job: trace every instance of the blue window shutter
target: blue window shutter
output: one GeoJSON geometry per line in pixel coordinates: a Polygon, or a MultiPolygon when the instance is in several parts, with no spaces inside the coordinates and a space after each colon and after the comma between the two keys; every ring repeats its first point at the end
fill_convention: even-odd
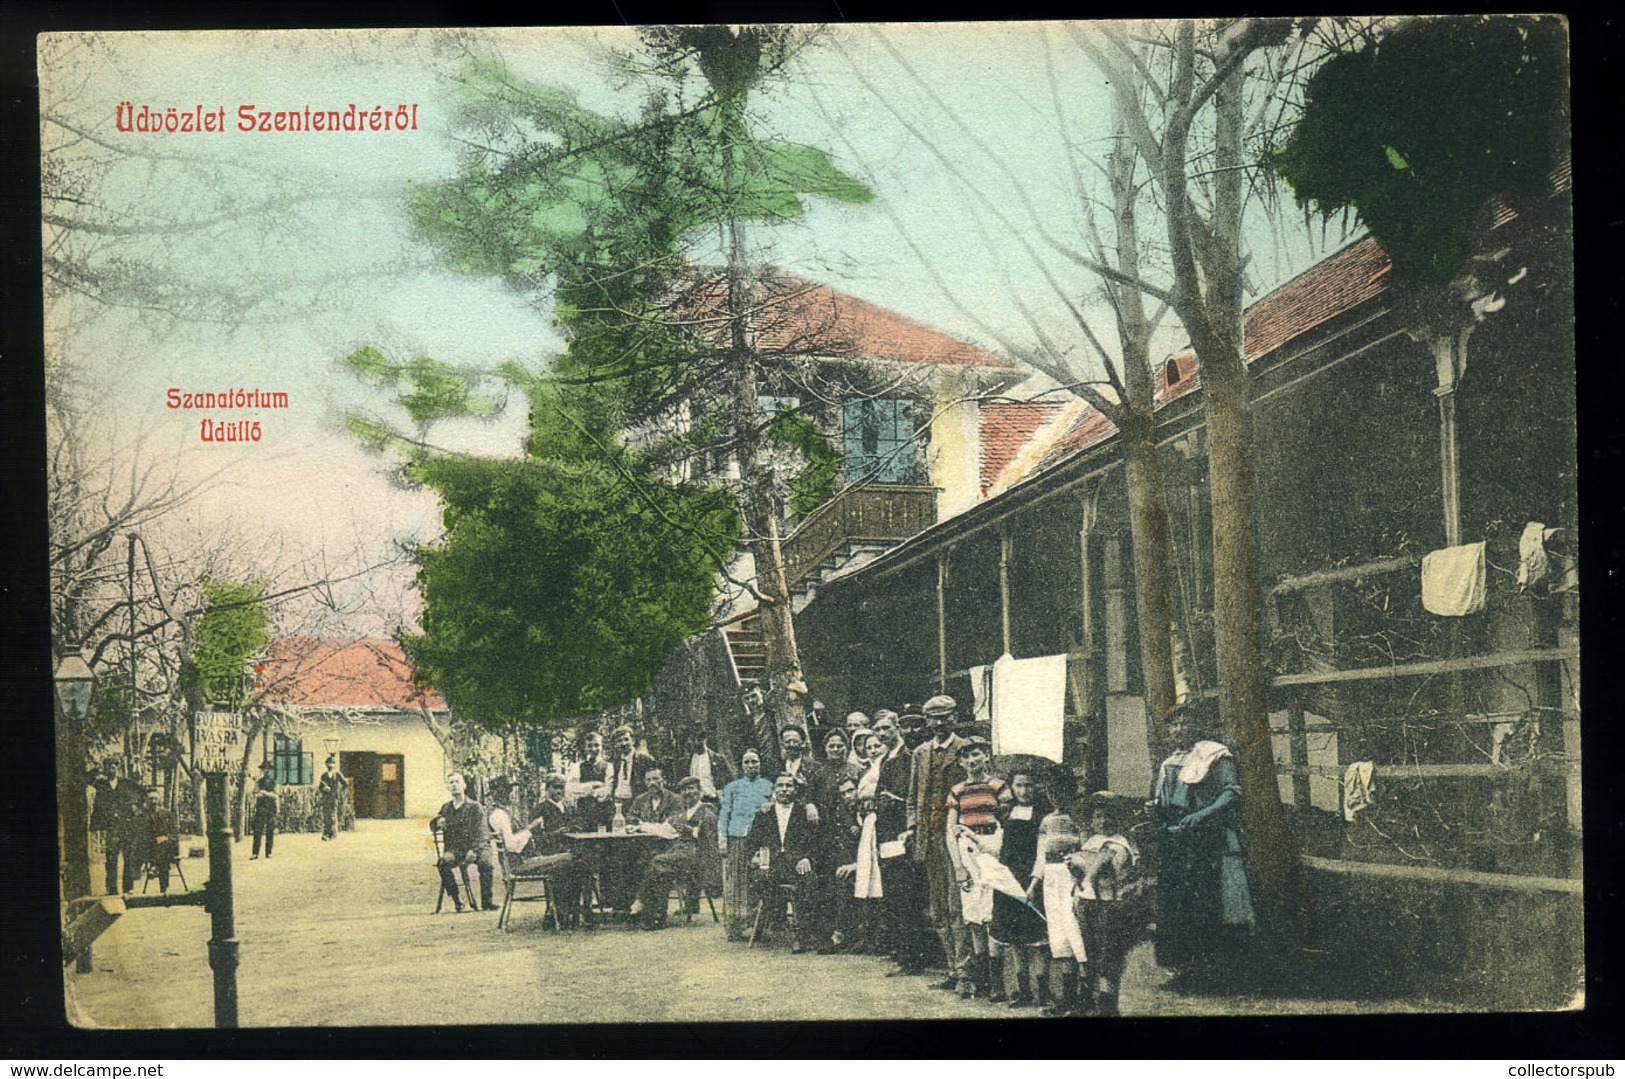
{"type": "Polygon", "coordinates": [[[883,465],[881,471],[882,482],[901,483],[908,479],[912,470],[912,450],[906,402],[898,400],[881,401],[882,409],[880,439],[883,465]]]}

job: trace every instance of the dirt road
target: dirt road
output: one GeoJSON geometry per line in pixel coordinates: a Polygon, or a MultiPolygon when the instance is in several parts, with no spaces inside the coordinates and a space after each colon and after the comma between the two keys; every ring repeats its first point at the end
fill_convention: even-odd
{"type": "MultiPolygon", "coordinates": [[[[873,957],[792,955],[782,948],[730,945],[705,911],[692,923],[652,933],[620,928],[558,934],[542,929],[541,904],[520,905],[512,933],[497,929],[495,914],[432,914],[438,887],[424,821],[367,821],[330,843],[302,834],[278,836],[274,858],[250,861],[246,842],[235,847],[236,913],[242,960],[238,975],[240,1023],[246,1027],[766,1020],[892,1020],[908,1018],[1006,1018],[1034,1015],[929,989],[925,977],[884,977],[891,964],[873,957]]],[[[198,907],[128,912],[97,942],[93,972],[67,975],[68,1017],[80,1026],[154,1028],[212,1026],[212,975],[207,962],[208,916],[198,907]]],[[[1122,1002],[1124,1014],[1276,1014],[1435,1010],[1426,1003],[1181,996],[1158,988],[1167,978],[1142,946],[1131,959],[1122,1002]]],[[[194,888],[206,874],[206,861],[189,858],[184,867],[194,888]]]]}

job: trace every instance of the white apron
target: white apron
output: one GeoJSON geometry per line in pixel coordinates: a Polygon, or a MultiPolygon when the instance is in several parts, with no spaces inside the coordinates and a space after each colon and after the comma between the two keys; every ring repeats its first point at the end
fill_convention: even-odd
{"type": "Polygon", "coordinates": [[[1064,862],[1044,864],[1042,891],[1051,957],[1071,958],[1082,963],[1086,958],[1082,933],[1074,911],[1073,897],[1074,881],[1070,870],[1064,862]]]}

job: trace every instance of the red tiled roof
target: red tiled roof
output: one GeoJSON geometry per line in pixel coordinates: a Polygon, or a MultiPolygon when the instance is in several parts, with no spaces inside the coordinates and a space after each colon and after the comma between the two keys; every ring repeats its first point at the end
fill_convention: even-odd
{"type": "Polygon", "coordinates": [[[271,641],[266,662],[255,669],[265,704],[307,708],[410,709],[444,707],[444,701],[432,690],[418,690],[412,683],[412,668],[398,643],[379,639],[346,640],[318,638],[282,638],[271,641]]]}
{"type": "Polygon", "coordinates": [[[1244,357],[1250,362],[1276,348],[1300,334],[1377,295],[1387,286],[1391,263],[1374,239],[1368,237],[1323,260],[1310,270],[1289,281],[1249,306],[1243,316],[1244,357]]]}
{"type": "Polygon", "coordinates": [[[984,401],[979,408],[980,448],[980,490],[984,498],[997,479],[1036,431],[1053,417],[1062,405],[1050,403],[984,401]]]}
{"type": "MultiPolygon", "coordinates": [[[[772,354],[839,356],[888,362],[1019,369],[1013,361],[956,339],[912,319],[786,271],[771,269],[758,272],[756,343],[761,352],[772,354]]],[[[702,323],[702,331],[717,339],[726,335],[726,277],[714,270],[694,283],[678,298],[677,309],[685,319],[702,323]]]]}
{"type": "MultiPolygon", "coordinates": [[[[1333,254],[1253,303],[1243,313],[1244,357],[1249,364],[1296,337],[1380,294],[1387,286],[1392,264],[1374,240],[1367,237],[1333,254]]],[[[1100,443],[1116,431],[1115,426],[1100,412],[1090,408],[1052,445],[1032,474],[1043,472],[1079,450],[1100,443]]],[[[1192,391],[1201,384],[1194,353],[1186,350],[1158,366],[1156,402],[1159,407],[1192,391]],[[1170,381],[1169,364],[1176,368],[1178,377],[1170,381]]]]}

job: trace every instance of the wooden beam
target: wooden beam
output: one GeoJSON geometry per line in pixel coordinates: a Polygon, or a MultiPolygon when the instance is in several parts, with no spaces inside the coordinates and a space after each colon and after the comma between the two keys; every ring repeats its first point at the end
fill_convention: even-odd
{"type": "Polygon", "coordinates": [[[1272,590],[1272,594],[1279,595],[1395,572],[1418,566],[1420,561],[1414,556],[1403,556],[1282,579],[1272,590]]]}
{"type": "Polygon", "coordinates": [[[1435,867],[1408,866],[1335,860],[1304,855],[1299,858],[1306,868],[1339,875],[1494,888],[1526,893],[1547,892],[1578,895],[1583,894],[1583,880],[1576,878],[1559,878],[1473,871],[1435,867]]]}
{"type": "Polygon", "coordinates": [[[1493,668],[1538,662],[1548,662],[1577,659],[1579,655],[1578,647],[1564,647],[1500,652],[1484,655],[1366,668],[1278,675],[1271,679],[1271,685],[1278,687],[1423,676],[1477,669],[1493,668]]]}
{"type": "Polygon", "coordinates": [[[1091,541],[1098,504],[1099,486],[1095,486],[1084,493],[1081,505],[1081,518],[1079,538],[1080,566],[1080,599],[1082,619],[1082,632],[1081,649],[1086,655],[1092,653],[1095,647],[1095,626],[1094,622],[1091,541]]]}
{"type": "MultiPolygon", "coordinates": [[[[1405,779],[1487,778],[1503,779],[1530,772],[1558,775],[1578,774],[1578,764],[1552,761],[1525,765],[1467,764],[1412,764],[1396,765],[1374,764],[1374,778],[1405,779]]],[[[1277,775],[1308,776],[1312,775],[1341,779],[1344,773],[1344,768],[1324,765],[1277,765],[1277,775]]]]}
{"type": "Polygon", "coordinates": [[[1012,538],[1008,530],[1000,530],[999,583],[1000,605],[1001,610],[1002,654],[1013,654],[1009,573],[1009,565],[1011,557],[1012,538]]]}
{"type": "Polygon", "coordinates": [[[938,693],[945,693],[948,679],[945,599],[947,572],[947,552],[939,552],[936,559],[937,576],[936,587],[936,601],[939,673],[938,693]]]}
{"type": "MultiPolygon", "coordinates": [[[[1573,716],[1565,714],[1559,709],[1538,709],[1490,713],[1469,713],[1461,716],[1442,714],[1415,714],[1372,717],[1334,718],[1315,716],[1306,718],[1306,730],[1318,732],[1357,730],[1373,725],[1404,722],[1423,724],[1449,723],[1453,725],[1496,725],[1513,723],[1533,712],[1541,712],[1551,719],[1561,719],[1565,722],[1578,722],[1573,716]]],[[[1288,733],[1289,727],[1271,725],[1272,734],[1288,733]]]]}
{"type": "Polygon", "coordinates": [[[69,905],[70,918],[62,933],[63,965],[74,965],[80,955],[125,912],[125,902],[117,896],[79,898],[69,905]]]}

